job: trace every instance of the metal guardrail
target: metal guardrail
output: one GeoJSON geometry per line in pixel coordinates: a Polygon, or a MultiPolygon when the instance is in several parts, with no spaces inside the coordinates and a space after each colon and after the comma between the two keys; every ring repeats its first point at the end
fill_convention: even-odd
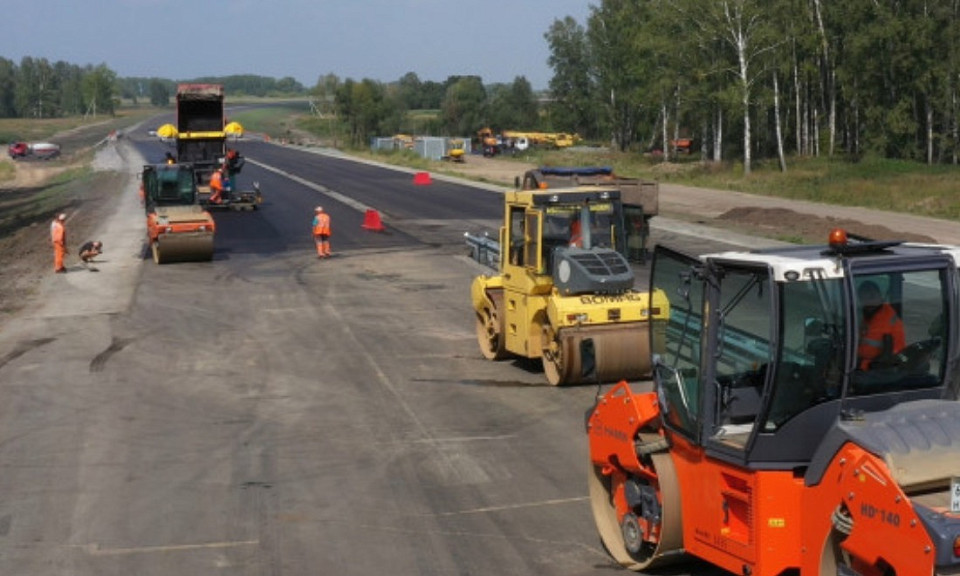
{"type": "Polygon", "coordinates": [[[499,269],[500,257],[500,244],[497,240],[491,239],[485,231],[482,236],[465,233],[464,235],[467,244],[471,250],[471,257],[478,262],[496,270],[499,269]]]}

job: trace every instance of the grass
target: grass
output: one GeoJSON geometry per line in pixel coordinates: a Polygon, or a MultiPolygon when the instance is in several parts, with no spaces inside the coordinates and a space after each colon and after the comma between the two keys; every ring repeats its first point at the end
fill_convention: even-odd
{"type": "Polygon", "coordinates": [[[43,119],[6,118],[0,118],[0,143],[8,143],[18,141],[40,141],[47,140],[56,134],[71,130],[82,129],[95,126],[104,126],[106,132],[112,129],[120,129],[160,113],[161,109],[151,108],[122,108],[115,116],[101,115],[96,116],[43,119]]]}
{"type": "Polygon", "coordinates": [[[305,102],[295,103],[279,103],[270,107],[244,109],[230,113],[230,119],[243,125],[245,131],[264,134],[274,139],[293,139],[301,123],[308,121],[312,118],[308,106],[305,102]]]}
{"type": "Polygon", "coordinates": [[[78,191],[83,189],[77,184],[88,180],[93,172],[89,165],[68,170],[59,174],[40,187],[0,196],[0,237],[25,225],[49,220],[52,215],[78,202],[78,191]]]}

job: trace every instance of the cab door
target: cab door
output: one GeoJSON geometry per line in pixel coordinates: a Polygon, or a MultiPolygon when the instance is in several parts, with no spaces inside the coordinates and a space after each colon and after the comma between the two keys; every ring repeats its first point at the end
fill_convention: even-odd
{"type": "Polygon", "coordinates": [[[533,319],[545,306],[545,296],[540,288],[542,284],[540,240],[542,236],[542,226],[541,213],[521,205],[508,206],[507,224],[501,244],[507,247],[508,253],[504,259],[503,270],[504,300],[503,305],[505,345],[509,352],[534,359],[541,356],[540,327],[533,319]]]}
{"type": "Polygon", "coordinates": [[[659,393],[660,407],[665,427],[699,444],[701,424],[702,366],[701,352],[702,346],[701,338],[708,328],[704,312],[704,283],[699,276],[700,262],[692,257],[658,245],[654,252],[650,281],[650,293],[661,289],[669,302],[668,320],[651,322],[651,331],[662,331],[663,338],[651,338],[651,342],[658,343],[654,351],[654,380],[659,393]]]}

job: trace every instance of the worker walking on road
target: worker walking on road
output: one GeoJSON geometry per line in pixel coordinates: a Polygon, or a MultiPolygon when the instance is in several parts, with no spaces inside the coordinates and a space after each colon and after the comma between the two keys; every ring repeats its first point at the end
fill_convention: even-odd
{"type": "Polygon", "coordinates": [[[212,204],[219,204],[221,203],[223,188],[223,175],[222,168],[218,168],[211,176],[210,183],[211,195],[208,201],[212,204]]]}
{"type": "Polygon", "coordinates": [[[315,208],[315,216],[312,223],[313,236],[316,244],[317,254],[318,258],[326,258],[331,256],[329,239],[330,235],[330,218],[320,205],[315,208]]]}
{"type": "Polygon", "coordinates": [[[61,212],[51,225],[51,240],[54,250],[54,269],[55,273],[65,273],[64,259],[66,252],[66,233],[65,226],[66,214],[61,212]]]}

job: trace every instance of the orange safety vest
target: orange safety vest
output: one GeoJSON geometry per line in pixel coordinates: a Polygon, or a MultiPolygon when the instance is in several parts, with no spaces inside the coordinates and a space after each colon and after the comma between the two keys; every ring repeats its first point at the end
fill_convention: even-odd
{"type": "Polygon", "coordinates": [[[65,243],[65,228],[62,222],[55,220],[51,226],[51,240],[53,244],[63,246],[65,243]]]}
{"type": "Polygon", "coordinates": [[[220,171],[215,171],[211,176],[210,182],[210,186],[211,190],[218,191],[222,191],[223,189],[222,176],[220,171]]]}
{"type": "Polygon", "coordinates": [[[571,235],[569,245],[574,247],[583,248],[583,240],[580,220],[578,219],[571,222],[571,235]]]}
{"type": "Polygon", "coordinates": [[[329,215],[323,212],[317,213],[313,221],[313,236],[330,236],[330,219],[329,215]]]}
{"type": "Polygon", "coordinates": [[[868,369],[871,362],[877,358],[884,352],[883,345],[884,336],[888,335],[892,336],[892,348],[890,352],[894,354],[899,352],[906,346],[904,328],[902,322],[891,305],[884,303],[880,308],[862,327],[862,333],[857,350],[859,361],[859,369],[864,370],[868,369]]]}

